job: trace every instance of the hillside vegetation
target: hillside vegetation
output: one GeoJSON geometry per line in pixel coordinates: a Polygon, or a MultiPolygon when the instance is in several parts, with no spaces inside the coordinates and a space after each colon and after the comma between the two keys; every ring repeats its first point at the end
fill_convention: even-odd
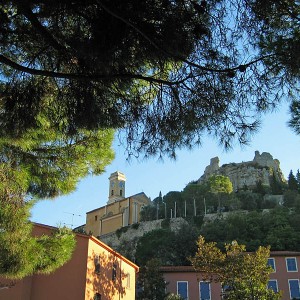
{"type": "Polygon", "coordinates": [[[193,182],[189,184],[180,192],[170,192],[163,197],[161,195],[152,201],[152,204],[144,208],[142,212],[142,220],[147,221],[165,218],[162,228],[146,233],[132,243],[123,242],[118,250],[124,254],[131,253],[134,246],[135,257],[130,257],[140,265],[145,265],[150,259],[155,258],[159,259],[162,265],[184,265],[189,264],[187,257],[194,255],[197,248],[196,242],[199,235],[204,236],[207,241],[216,241],[219,248],[224,247],[224,243],[228,243],[234,240],[245,245],[248,251],[254,251],[260,246],[270,246],[271,250],[300,250],[300,192],[299,171],[295,177],[291,171],[286,186],[273,185],[269,187],[263,186],[258,182],[256,188],[252,190],[246,189],[233,193],[213,193],[207,183],[197,184],[193,182]],[[188,223],[175,232],[171,230],[168,221],[171,215],[175,217],[183,217],[188,223]],[[276,190],[276,195],[271,192],[276,190]]]}

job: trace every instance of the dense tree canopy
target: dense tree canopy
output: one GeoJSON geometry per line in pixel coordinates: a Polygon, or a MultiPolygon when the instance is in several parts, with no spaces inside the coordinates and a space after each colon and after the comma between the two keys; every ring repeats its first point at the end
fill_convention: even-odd
{"type": "Polygon", "coordinates": [[[57,134],[53,129],[46,119],[45,124],[41,125],[39,129],[35,130],[28,130],[23,136],[16,139],[4,137],[0,139],[0,162],[3,168],[19,170],[23,170],[22,175],[27,186],[26,189],[27,194],[44,198],[45,197],[54,197],[61,194],[65,194],[74,190],[79,180],[89,174],[98,174],[102,173],[107,165],[111,162],[114,157],[113,151],[111,148],[113,137],[113,130],[103,130],[93,131],[81,130],[75,135],[70,140],[69,136],[57,134]]]}
{"type": "Polygon", "coordinates": [[[32,235],[32,230],[33,224],[28,220],[33,202],[25,199],[24,178],[20,171],[8,170],[0,164],[0,275],[7,278],[18,279],[37,273],[51,273],[70,259],[75,246],[75,240],[73,235],[70,230],[63,228],[55,230],[52,235],[36,237],[32,235]]]}
{"type": "Polygon", "coordinates": [[[299,4],[293,1],[258,0],[204,1],[161,1],[109,1],[89,0],[85,1],[3,0],[0,6],[0,94],[1,116],[0,134],[15,138],[39,127],[40,114],[51,115],[52,125],[57,131],[71,136],[83,129],[94,130],[109,128],[121,128],[125,130],[129,154],[143,153],[149,155],[166,153],[174,157],[176,148],[183,146],[190,147],[202,141],[202,135],[208,133],[217,136],[221,144],[228,148],[233,141],[247,142],[250,134],[258,127],[260,114],[272,109],[284,96],[294,100],[292,108],[293,128],[300,127],[296,117],[298,101],[292,94],[297,93],[299,73],[299,4]]]}
{"type": "Polygon", "coordinates": [[[227,243],[232,240],[236,240],[240,243],[245,244],[249,251],[254,251],[257,247],[270,245],[272,250],[292,250],[297,251],[300,246],[300,240],[299,236],[300,230],[298,221],[300,216],[298,212],[291,212],[287,209],[283,207],[279,207],[266,212],[260,212],[254,211],[242,214],[240,213],[232,213],[226,218],[219,218],[204,224],[201,229],[201,234],[209,241],[217,241],[218,247],[222,247],[223,243],[227,243]]]}
{"type": "Polygon", "coordinates": [[[196,227],[189,225],[182,225],[177,232],[173,232],[170,228],[153,230],[153,231],[146,233],[138,240],[136,250],[136,262],[140,265],[145,265],[147,261],[151,260],[154,256],[160,260],[162,265],[186,265],[190,263],[187,258],[195,253],[196,249],[196,240],[198,236],[198,230],[196,227]]]}

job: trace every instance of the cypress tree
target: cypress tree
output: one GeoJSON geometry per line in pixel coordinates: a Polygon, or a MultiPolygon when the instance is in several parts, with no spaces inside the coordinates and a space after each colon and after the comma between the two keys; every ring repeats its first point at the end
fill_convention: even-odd
{"type": "Polygon", "coordinates": [[[288,177],[288,188],[291,190],[298,190],[298,184],[297,180],[292,171],[293,170],[291,170],[288,177]]]}

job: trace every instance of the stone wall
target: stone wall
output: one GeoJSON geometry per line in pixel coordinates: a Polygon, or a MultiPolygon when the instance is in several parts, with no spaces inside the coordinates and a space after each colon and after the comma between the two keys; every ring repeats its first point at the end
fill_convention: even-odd
{"type": "Polygon", "coordinates": [[[211,158],[210,165],[206,167],[204,173],[197,182],[202,182],[206,180],[213,175],[223,175],[229,177],[233,185],[234,190],[241,189],[246,186],[249,188],[255,187],[257,182],[261,181],[262,184],[266,186],[270,186],[270,181],[271,175],[276,177],[277,181],[280,183],[285,183],[286,181],[280,168],[280,164],[279,160],[273,158],[271,154],[266,152],[261,153],[260,155],[259,151],[255,151],[255,155],[253,160],[251,161],[239,163],[232,163],[219,166],[219,158],[217,157],[211,158]]]}
{"type": "MultiPolygon", "coordinates": [[[[162,222],[166,219],[159,219],[161,220],[156,220],[144,222],[137,223],[127,227],[123,227],[119,232],[119,237],[117,232],[110,233],[99,237],[101,241],[105,243],[114,249],[118,248],[119,244],[124,241],[129,243],[144,235],[146,233],[158,229],[162,228],[162,222]]],[[[178,231],[180,227],[184,224],[188,224],[187,221],[182,218],[174,218],[170,220],[170,229],[173,231],[178,231]]]]}

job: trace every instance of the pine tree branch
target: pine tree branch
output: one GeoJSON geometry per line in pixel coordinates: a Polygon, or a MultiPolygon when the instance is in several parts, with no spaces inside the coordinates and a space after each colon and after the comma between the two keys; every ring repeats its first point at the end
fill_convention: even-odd
{"type": "Polygon", "coordinates": [[[52,36],[46,28],[41,24],[36,16],[32,11],[29,6],[29,4],[21,0],[18,4],[18,10],[28,19],[35,29],[39,32],[43,39],[55,49],[59,51],[67,52],[67,50],[65,46],[60,43],[59,42],[56,38],[52,36]]]}
{"type": "Polygon", "coordinates": [[[106,75],[102,74],[88,74],[68,73],[64,73],[52,71],[35,69],[23,66],[13,61],[1,54],[0,55],[0,63],[4,64],[18,71],[33,75],[65,79],[73,80],[101,82],[114,79],[138,79],[153,83],[157,83],[166,85],[171,86],[180,83],[176,81],[169,81],[141,75],[137,74],[124,73],[116,74],[110,74],[106,75]]]}
{"type": "Polygon", "coordinates": [[[141,30],[139,28],[129,21],[120,16],[115,13],[100,1],[98,0],[97,2],[107,13],[123,22],[127,25],[129,26],[139,33],[147,41],[156,49],[160,51],[165,55],[168,57],[171,57],[175,59],[183,62],[190,66],[201,70],[204,71],[216,73],[227,73],[231,71],[241,70],[245,71],[247,67],[265,59],[266,58],[272,57],[274,55],[266,55],[242,65],[231,67],[233,68],[228,68],[218,69],[210,68],[200,65],[189,60],[188,60],[182,56],[176,55],[168,51],[167,51],[158,45],[141,30]]]}

